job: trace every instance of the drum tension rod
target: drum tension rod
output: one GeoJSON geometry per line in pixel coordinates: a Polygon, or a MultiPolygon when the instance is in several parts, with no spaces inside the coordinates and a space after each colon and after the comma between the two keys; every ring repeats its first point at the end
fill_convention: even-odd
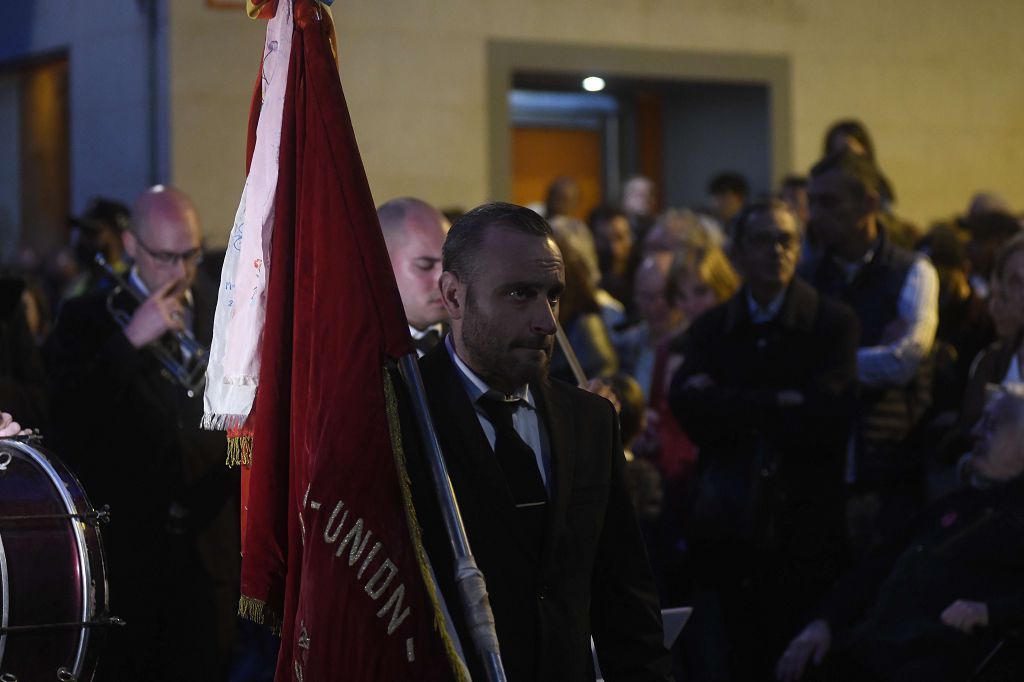
{"type": "Polygon", "coordinates": [[[57,623],[53,623],[33,625],[11,626],[0,628],[0,635],[12,635],[22,633],[29,633],[53,630],[78,628],[87,627],[121,627],[127,624],[120,618],[112,616],[104,616],[88,621],[57,623]]]}
{"type": "Polygon", "coordinates": [[[22,515],[0,516],[0,523],[7,522],[21,522],[43,520],[52,520],[79,519],[88,524],[95,525],[108,523],[110,519],[110,512],[109,505],[104,505],[102,508],[83,513],[67,514],[31,515],[22,515]]]}

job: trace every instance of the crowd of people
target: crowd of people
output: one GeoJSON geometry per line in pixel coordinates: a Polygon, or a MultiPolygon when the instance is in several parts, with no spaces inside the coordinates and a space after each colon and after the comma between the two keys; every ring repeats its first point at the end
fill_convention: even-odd
{"type": "MultiPolygon", "coordinates": [[[[616,386],[635,381],[640,390],[620,397],[645,416],[638,436],[629,443],[637,504],[664,605],[691,604],[696,608],[680,648],[685,680],[799,679],[805,673],[821,679],[967,679],[1022,621],[1020,585],[999,582],[999,574],[1016,569],[1018,547],[986,546],[1000,557],[990,567],[942,552],[914,569],[917,603],[879,604],[894,621],[891,631],[860,628],[835,656],[826,657],[823,632],[848,624],[822,604],[844,603],[844,618],[876,616],[867,592],[851,603],[847,575],[888,547],[893,582],[911,559],[893,549],[894,536],[934,519],[934,504],[956,507],[954,492],[1019,523],[1010,491],[1017,475],[979,474],[987,451],[973,450],[979,424],[1001,390],[1020,390],[1024,310],[1024,242],[1020,221],[998,196],[980,192],[964,214],[923,230],[898,216],[894,186],[879,168],[867,130],[855,121],[842,121],[827,131],[822,157],[805,176],[788,176],[774,195],[752,198],[743,176],[725,172],[709,181],[707,210],[671,209],[655,214],[654,183],[637,176],[624,184],[621,205],[594,209],[584,232],[559,215],[549,218],[566,254],[568,287],[572,260],[597,262],[584,287],[602,325],[565,305],[558,316],[584,367],[616,386]],[[956,570],[961,581],[930,585],[934,575],[956,570]],[[572,249],[593,250],[594,259],[573,257],[572,249]],[[966,607],[970,615],[959,620],[950,614],[966,607]],[[839,667],[829,661],[852,653],[839,667]]],[[[998,419],[1006,432],[1018,427],[1017,397],[1008,397],[998,419]]],[[[573,379],[554,361],[552,375],[573,379]]],[[[956,523],[955,527],[974,538],[976,529],[956,523]]],[[[566,192],[563,178],[551,190],[566,192]]]]}
{"type": "MultiPolygon", "coordinates": [[[[580,220],[578,188],[572,178],[558,178],[537,211],[552,229],[565,279],[550,302],[575,357],[553,349],[550,377],[577,385],[576,360],[592,391],[609,398],[617,410],[628,486],[662,605],[695,607],[676,651],[676,675],[685,680],[960,680],[1022,670],[1014,631],[1024,623],[1022,475],[1024,471],[1024,236],[1021,221],[998,195],[978,193],[963,214],[922,229],[899,216],[894,183],[881,171],[868,130],[850,119],[827,130],[820,160],[805,175],[788,176],[772,195],[754,196],[742,175],[726,171],[708,182],[708,206],[659,210],[656,184],[640,175],[625,181],[615,203],[601,204],[580,220]]],[[[137,625],[115,640],[120,652],[102,679],[151,679],[155,664],[171,679],[243,678],[234,608],[238,585],[238,472],[225,467],[224,435],[198,430],[202,396],[169,374],[167,356],[187,368],[194,360],[180,333],[209,344],[220,258],[203,250],[198,216],[185,194],[170,187],[147,190],[132,208],[101,198],[70,224],[69,248],[48,265],[3,282],[0,405],[23,426],[37,428],[77,473],[94,500],[114,508],[108,536],[113,610],[137,625]],[[151,643],[173,628],[178,641],[163,650],[194,652],[160,659],[151,643]]],[[[378,216],[417,352],[425,356],[450,334],[456,287],[445,301],[443,252],[454,215],[407,196],[381,204],[378,216]]],[[[455,326],[470,339],[480,330],[460,318],[455,326]]]]}

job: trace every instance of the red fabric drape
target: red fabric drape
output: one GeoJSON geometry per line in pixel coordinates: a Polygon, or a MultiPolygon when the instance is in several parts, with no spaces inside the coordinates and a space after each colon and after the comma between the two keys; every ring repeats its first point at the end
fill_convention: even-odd
{"type": "Polygon", "coordinates": [[[680,480],[688,482],[695,470],[697,455],[697,447],[679,425],[669,406],[666,389],[669,381],[669,341],[665,340],[656,350],[651,382],[650,408],[658,414],[658,468],[666,479],[672,481],[680,480]]]}
{"type": "Polygon", "coordinates": [[[297,12],[284,111],[266,321],[261,356],[260,380],[253,418],[253,453],[242,578],[243,610],[269,620],[280,617],[282,640],[276,680],[445,680],[453,678],[410,536],[390,438],[383,368],[386,360],[414,351],[327,37],[315,14],[297,12]]]}

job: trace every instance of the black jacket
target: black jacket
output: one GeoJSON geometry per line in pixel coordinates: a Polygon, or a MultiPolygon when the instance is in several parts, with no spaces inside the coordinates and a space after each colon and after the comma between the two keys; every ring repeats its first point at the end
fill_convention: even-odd
{"type": "MultiPolygon", "coordinates": [[[[670,660],[663,643],[657,595],[623,476],[624,462],[614,410],[606,400],[555,380],[530,385],[550,441],[553,483],[547,528],[541,552],[524,535],[514,519],[515,509],[504,478],[444,344],[440,344],[420,360],[428,400],[472,550],[486,579],[508,680],[568,682],[593,679],[589,637],[595,638],[605,680],[668,680],[670,660]]],[[[450,547],[437,514],[437,503],[421,452],[409,456],[409,467],[427,549],[457,627],[474,680],[485,678],[464,623],[454,585],[450,547]]]]}
{"type": "MultiPolygon", "coordinates": [[[[201,392],[192,396],[168,379],[157,359],[145,349],[135,350],[108,311],[108,291],[100,291],[65,302],[46,350],[51,379],[55,447],[81,479],[94,505],[110,504],[112,521],[104,530],[111,559],[132,562],[146,548],[166,544],[166,532],[190,537],[197,547],[205,572],[224,581],[238,580],[237,473],[224,467],[226,448],[224,433],[199,430],[203,407],[201,392]],[[173,504],[183,515],[180,529],[175,514],[167,515],[173,504]]],[[[193,288],[196,339],[209,346],[216,292],[198,282],[193,288]]],[[[113,306],[133,310],[134,302],[124,293],[113,299],[113,306]]]]}
{"type": "MultiPolygon", "coordinates": [[[[200,431],[203,393],[191,395],[168,379],[158,360],[146,349],[134,349],[108,310],[108,291],[101,291],[66,301],[46,349],[53,391],[54,447],[81,480],[93,504],[111,506],[111,521],[102,528],[108,561],[112,612],[130,624],[114,638],[102,668],[111,679],[136,679],[144,669],[147,679],[181,679],[182,671],[203,668],[213,674],[226,658],[233,637],[239,568],[239,470],[225,467],[226,441],[223,432],[200,431]]],[[[195,334],[200,342],[210,344],[216,289],[199,282],[193,285],[195,334]]],[[[116,308],[131,312],[137,304],[124,292],[109,301],[116,308]]]]}
{"type": "Polygon", "coordinates": [[[728,583],[765,568],[753,557],[768,552],[785,557],[790,572],[810,590],[834,577],[845,536],[843,516],[843,471],[855,390],[855,350],[859,326],[850,308],[822,296],[800,279],[792,280],[776,318],[760,325],[751,323],[745,289],[726,302],[702,315],[681,338],[674,341],[674,350],[683,354],[683,363],[671,382],[670,405],[680,424],[700,448],[698,493],[692,514],[690,534],[699,571],[707,581],[728,583]],[[779,407],[778,395],[781,390],[797,390],[805,397],[799,407],[779,407]],[[692,377],[707,374],[714,384],[703,389],[688,383],[692,377]]]}

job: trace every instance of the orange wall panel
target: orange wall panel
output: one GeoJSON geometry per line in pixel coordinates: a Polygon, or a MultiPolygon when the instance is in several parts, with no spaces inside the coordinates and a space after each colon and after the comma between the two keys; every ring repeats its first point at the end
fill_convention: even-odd
{"type": "Polygon", "coordinates": [[[552,181],[561,176],[575,177],[582,193],[576,217],[584,219],[588,212],[602,201],[602,137],[599,131],[557,128],[513,127],[512,132],[512,197],[514,202],[523,205],[545,200],[548,187],[552,181]]]}

